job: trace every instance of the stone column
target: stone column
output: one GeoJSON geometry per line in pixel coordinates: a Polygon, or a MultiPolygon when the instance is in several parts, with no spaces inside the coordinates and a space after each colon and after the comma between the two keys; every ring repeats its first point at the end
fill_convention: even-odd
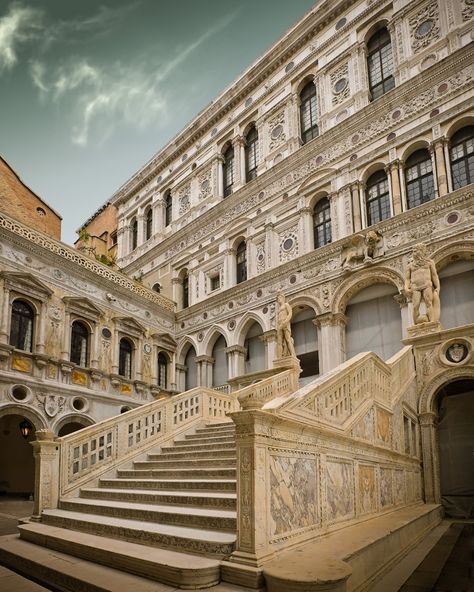
{"type": "Polygon", "coordinates": [[[399,160],[399,180],[401,193],[402,211],[408,211],[408,204],[406,190],[405,173],[404,164],[404,160],[399,160]]]}
{"type": "Polygon", "coordinates": [[[48,430],[36,430],[36,440],[32,443],[35,462],[35,482],[33,520],[39,521],[43,510],[57,508],[59,499],[60,477],[59,463],[60,457],[59,445],[55,440],[55,436],[53,432],[48,430]]]}
{"type": "Polygon", "coordinates": [[[123,258],[127,253],[127,233],[125,232],[125,228],[121,227],[117,228],[117,259],[119,260],[123,258]]]}
{"type": "Polygon", "coordinates": [[[93,331],[91,335],[91,356],[90,362],[91,368],[97,369],[99,368],[100,346],[100,331],[99,322],[94,323],[94,327],[93,331]]]}
{"type": "Polygon", "coordinates": [[[37,333],[35,347],[35,353],[40,354],[45,354],[45,337],[46,315],[46,305],[42,303],[40,310],[38,314],[37,327],[37,333]]]}
{"type": "Polygon", "coordinates": [[[144,214],[142,209],[140,209],[138,214],[137,217],[138,231],[137,240],[137,246],[138,246],[142,245],[145,241],[145,226],[146,222],[144,214]]]}
{"type": "Polygon", "coordinates": [[[71,331],[70,312],[65,311],[65,314],[63,328],[63,334],[62,349],[61,356],[62,360],[69,361],[70,359],[70,329],[71,331]]]}
{"type": "Polygon", "coordinates": [[[244,367],[246,351],[245,347],[239,345],[235,345],[229,347],[225,350],[228,356],[229,379],[230,379],[243,375],[245,370],[244,367]]]}
{"type": "Polygon", "coordinates": [[[134,377],[132,371],[132,379],[135,380],[141,381],[142,377],[142,372],[143,350],[143,338],[139,337],[137,340],[137,345],[135,353],[135,370],[134,377]]]}
{"type": "Polygon", "coordinates": [[[241,136],[237,136],[232,140],[232,144],[234,149],[234,168],[233,191],[234,192],[238,189],[245,184],[246,180],[245,159],[245,139],[241,136]]]}
{"type": "Polygon", "coordinates": [[[265,342],[266,364],[266,369],[272,368],[274,364],[273,363],[277,356],[276,346],[277,344],[277,330],[272,329],[262,334],[261,339],[265,342]]]}
{"type": "Polygon", "coordinates": [[[412,325],[411,317],[407,298],[404,294],[397,294],[393,299],[399,304],[401,312],[402,334],[403,339],[408,338],[408,333],[407,328],[412,325]]]}
{"type": "Polygon", "coordinates": [[[353,233],[353,223],[352,200],[351,185],[347,184],[337,192],[337,208],[336,208],[338,216],[338,238],[340,239],[353,233]]]}
{"type": "Polygon", "coordinates": [[[390,174],[390,181],[392,196],[392,201],[393,215],[397,215],[402,213],[402,204],[400,183],[399,172],[400,162],[399,160],[395,160],[388,165],[388,169],[390,174]]]}
{"type": "Polygon", "coordinates": [[[171,279],[172,287],[172,294],[173,300],[177,303],[178,307],[177,306],[178,310],[182,310],[182,284],[180,279],[176,277],[171,279]]]}
{"type": "Polygon", "coordinates": [[[429,152],[431,161],[433,178],[434,192],[435,198],[439,196],[438,178],[437,174],[436,157],[435,149],[432,142],[429,145],[429,152]]]}
{"type": "Polygon", "coordinates": [[[1,311],[0,330],[0,343],[5,343],[6,345],[9,341],[9,334],[8,329],[10,317],[10,290],[5,285],[3,288],[3,298],[1,311]]]}
{"type": "Polygon", "coordinates": [[[195,360],[197,365],[197,379],[198,385],[203,387],[212,388],[213,377],[212,374],[214,359],[213,357],[206,355],[202,355],[200,356],[196,356],[195,360]]]}
{"type": "Polygon", "coordinates": [[[154,235],[158,233],[163,232],[164,228],[165,220],[165,208],[166,206],[165,201],[162,197],[158,197],[153,203],[153,233],[154,235]]]}
{"type": "Polygon", "coordinates": [[[288,102],[289,116],[289,141],[288,145],[291,153],[297,150],[302,145],[302,141],[300,133],[300,102],[298,93],[293,92],[288,102]]]}
{"type": "Polygon", "coordinates": [[[437,417],[435,413],[431,412],[426,412],[419,415],[421,431],[422,456],[425,498],[425,503],[440,503],[440,491],[439,474],[438,469],[439,465],[436,436],[437,417]]]}
{"type": "Polygon", "coordinates": [[[117,328],[113,327],[112,331],[111,350],[111,374],[118,374],[119,366],[119,334],[117,328]]]}
{"type": "Polygon", "coordinates": [[[449,147],[449,141],[447,138],[443,138],[443,142],[444,160],[446,164],[446,169],[447,189],[448,193],[453,191],[453,183],[451,171],[451,161],[449,147]]]}
{"type": "Polygon", "coordinates": [[[315,321],[320,330],[320,340],[318,343],[320,358],[320,374],[324,374],[336,367],[344,362],[346,358],[345,343],[345,329],[347,322],[347,317],[341,313],[325,313],[316,317],[315,321]]]}
{"type": "Polygon", "coordinates": [[[278,238],[274,230],[274,222],[268,219],[265,223],[265,251],[267,262],[266,269],[274,268],[278,263],[278,238]]]}
{"type": "Polygon", "coordinates": [[[357,233],[362,229],[361,214],[360,200],[359,193],[359,182],[351,183],[352,210],[353,212],[353,232],[357,233]]]}
{"type": "Polygon", "coordinates": [[[440,138],[432,142],[435,153],[436,171],[438,190],[439,197],[445,196],[448,192],[448,178],[445,160],[444,149],[445,138],[440,138]]]}
{"type": "Polygon", "coordinates": [[[217,172],[216,170],[217,188],[217,196],[222,199],[224,195],[224,173],[223,171],[224,159],[222,155],[218,155],[216,159],[216,166],[217,172]]]}
{"type": "Polygon", "coordinates": [[[197,302],[197,297],[198,273],[199,273],[198,269],[194,268],[194,269],[188,271],[188,294],[189,306],[197,302]]]}
{"type": "Polygon", "coordinates": [[[340,237],[339,210],[338,206],[339,198],[338,194],[339,193],[335,192],[328,195],[328,197],[330,208],[331,226],[331,230],[332,242],[337,241],[340,237]]]}
{"type": "Polygon", "coordinates": [[[361,216],[361,220],[362,228],[367,228],[367,212],[365,198],[365,191],[366,187],[365,183],[359,183],[359,199],[361,216]]]}
{"type": "Polygon", "coordinates": [[[185,365],[178,363],[175,364],[176,378],[176,383],[177,389],[181,392],[185,391],[185,377],[187,368],[185,365]]]}
{"type": "Polygon", "coordinates": [[[313,211],[310,207],[305,206],[299,209],[300,219],[299,218],[300,235],[300,243],[303,247],[303,252],[307,253],[312,251],[314,248],[313,211]]]}
{"type": "Polygon", "coordinates": [[[225,251],[224,266],[224,289],[230,288],[236,284],[236,250],[230,248],[225,251]]]}

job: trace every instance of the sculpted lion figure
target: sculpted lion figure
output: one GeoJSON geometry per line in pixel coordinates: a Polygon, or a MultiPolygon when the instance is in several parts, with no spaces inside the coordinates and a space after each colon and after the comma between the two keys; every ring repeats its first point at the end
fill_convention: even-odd
{"type": "Polygon", "coordinates": [[[355,235],[343,250],[341,264],[344,269],[349,269],[354,262],[361,261],[365,263],[370,262],[374,259],[378,245],[382,239],[382,235],[376,231],[370,230],[365,235],[359,234],[355,235]]]}

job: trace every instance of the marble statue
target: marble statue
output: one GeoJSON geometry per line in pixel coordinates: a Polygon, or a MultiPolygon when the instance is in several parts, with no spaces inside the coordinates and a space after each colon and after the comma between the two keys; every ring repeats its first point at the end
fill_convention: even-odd
{"type": "Polygon", "coordinates": [[[349,269],[352,263],[358,260],[361,260],[365,263],[372,262],[376,254],[378,244],[382,239],[382,234],[372,230],[367,232],[365,236],[361,234],[357,234],[352,237],[348,245],[344,249],[343,251],[341,264],[344,269],[349,269]]]}
{"type": "Polygon", "coordinates": [[[408,297],[411,298],[413,305],[413,320],[415,325],[428,322],[439,322],[440,314],[440,302],[439,298],[440,284],[434,261],[429,257],[425,244],[421,243],[414,247],[413,252],[413,260],[407,267],[405,279],[405,291],[408,297]],[[420,314],[420,304],[424,302],[425,310],[425,314],[420,314]]]}
{"type": "Polygon", "coordinates": [[[286,301],[283,293],[280,289],[277,293],[278,314],[277,312],[277,358],[290,357],[296,357],[293,339],[291,333],[291,328],[292,310],[290,305],[286,301]]]}

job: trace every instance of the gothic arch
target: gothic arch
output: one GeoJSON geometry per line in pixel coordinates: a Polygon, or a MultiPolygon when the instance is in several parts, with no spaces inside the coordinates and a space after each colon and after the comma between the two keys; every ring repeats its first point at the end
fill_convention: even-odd
{"type": "Polygon", "coordinates": [[[349,300],[356,294],[363,289],[372,285],[380,283],[392,284],[400,293],[404,287],[404,281],[401,275],[397,272],[391,269],[384,267],[378,267],[376,268],[371,268],[365,271],[357,272],[346,280],[339,286],[334,295],[332,301],[331,311],[337,313],[337,312],[344,313],[349,300]]]}
{"type": "Polygon", "coordinates": [[[317,298],[308,294],[302,294],[292,297],[288,297],[288,302],[294,311],[297,306],[301,306],[309,308],[313,310],[316,316],[322,314],[323,308],[317,298]]]}
{"type": "Polygon", "coordinates": [[[442,387],[451,382],[464,379],[474,379],[474,365],[465,365],[460,367],[450,368],[444,368],[437,373],[423,388],[420,394],[419,405],[419,413],[436,413],[436,407],[437,395],[442,387]]]}
{"type": "Polygon", "coordinates": [[[34,430],[46,429],[48,428],[47,421],[42,415],[31,408],[31,405],[23,405],[16,403],[13,403],[2,406],[0,409],[0,418],[5,416],[12,415],[20,415],[24,417],[30,421],[36,429],[34,430]]]}
{"type": "Polygon", "coordinates": [[[57,437],[61,428],[65,425],[69,423],[79,423],[84,427],[88,427],[96,423],[93,418],[88,415],[73,413],[62,416],[53,423],[51,429],[57,437]]]}
{"type": "Polygon", "coordinates": [[[238,324],[235,330],[234,342],[232,345],[237,345],[244,346],[246,336],[249,329],[253,323],[257,323],[261,328],[263,334],[270,328],[264,318],[261,318],[257,313],[253,312],[247,312],[241,319],[238,324]]]}
{"type": "Polygon", "coordinates": [[[212,356],[212,351],[216,342],[221,335],[224,339],[228,348],[230,343],[229,337],[221,326],[217,325],[212,325],[208,330],[206,335],[203,340],[200,350],[200,354],[205,355],[212,356]]]}
{"type": "Polygon", "coordinates": [[[187,335],[181,339],[178,344],[176,352],[176,359],[177,363],[183,364],[186,356],[190,348],[193,347],[197,355],[198,348],[197,343],[189,336],[187,335]]]}

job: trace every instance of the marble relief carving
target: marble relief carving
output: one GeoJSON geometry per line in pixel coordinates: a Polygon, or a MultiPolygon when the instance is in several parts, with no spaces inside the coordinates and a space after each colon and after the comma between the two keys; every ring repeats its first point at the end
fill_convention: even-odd
{"type": "Polygon", "coordinates": [[[390,445],[391,435],[391,414],[388,412],[378,407],[376,410],[377,434],[377,439],[382,443],[386,445],[390,445]]]}
{"type": "Polygon", "coordinates": [[[392,477],[392,470],[387,468],[380,468],[380,500],[382,508],[388,506],[393,505],[392,477]]]}
{"type": "Polygon", "coordinates": [[[318,522],[317,498],[316,494],[317,488],[316,476],[317,470],[315,458],[306,458],[279,456],[272,456],[270,458],[270,524],[272,535],[277,535],[311,526],[318,522]]]}
{"type": "Polygon", "coordinates": [[[327,460],[326,469],[326,485],[327,513],[329,521],[336,521],[352,517],[354,513],[354,485],[353,468],[352,464],[348,462],[327,460]]]}
{"type": "Polygon", "coordinates": [[[359,481],[358,485],[359,505],[359,511],[364,514],[374,512],[376,511],[376,490],[375,467],[371,465],[359,465],[359,481]]]}
{"type": "Polygon", "coordinates": [[[395,505],[405,504],[405,478],[403,470],[394,470],[394,485],[395,505]]]}
{"type": "Polygon", "coordinates": [[[409,19],[412,49],[416,53],[429,45],[440,37],[440,30],[439,17],[438,2],[435,1],[428,4],[409,19]]]}
{"type": "Polygon", "coordinates": [[[374,410],[372,407],[361,419],[356,422],[352,429],[352,436],[356,438],[360,438],[368,441],[372,441],[374,436],[374,410]]]}

